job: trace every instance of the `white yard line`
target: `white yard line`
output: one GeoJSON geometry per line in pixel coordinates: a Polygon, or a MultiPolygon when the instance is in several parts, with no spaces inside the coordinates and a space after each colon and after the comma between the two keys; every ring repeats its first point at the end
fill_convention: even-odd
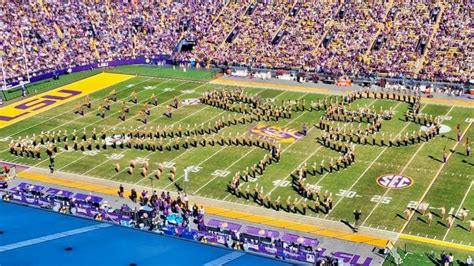
{"type": "MultiPolygon", "coordinates": [[[[210,156],[206,158],[206,159],[202,161],[197,165],[195,166],[200,166],[204,163],[211,159],[212,158],[220,152],[227,148],[229,146],[222,146],[219,150],[215,152],[210,156]]],[[[164,189],[166,189],[173,185],[174,183],[170,183],[163,188],[164,189]]],[[[183,175],[180,176],[180,177],[175,180],[175,183],[182,178],[185,176],[183,175]]]]}
{"type": "MultiPolygon", "coordinates": [[[[213,154],[205,160],[201,162],[196,166],[199,166],[203,164],[203,163],[207,161],[221,151],[229,147],[230,146],[223,146],[222,149],[219,150],[213,154]]],[[[288,91],[284,91],[279,94],[275,96],[275,98],[279,98],[280,97],[288,91]]],[[[179,180],[185,176],[183,175],[181,175],[181,176],[177,178],[175,182],[179,180]]],[[[163,189],[166,189],[172,185],[174,183],[170,183],[163,189]]],[[[254,149],[256,148],[252,148],[252,152],[254,149]]],[[[264,91],[266,90],[262,90],[262,92],[264,91]]],[[[239,160],[242,159],[241,157],[239,160]]],[[[304,97],[303,95],[302,97],[304,97]]]]}
{"type": "MultiPolygon", "coordinates": [[[[257,148],[255,147],[251,149],[248,152],[242,156],[237,160],[235,161],[226,168],[223,170],[227,170],[229,169],[234,165],[243,159],[257,148]]],[[[196,194],[202,189],[217,178],[220,176],[216,175],[203,185],[193,192],[193,195],[196,194]]]]}
{"type": "MultiPolygon", "coordinates": [[[[430,183],[428,187],[418,201],[417,200],[418,203],[415,209],[418,209],[419,206],[423,201],[431,188],[437,179],[442,170],[447,163],[443,163],[439,169],[430,183]]],[[[409,216],[409,217],[402,228],[398,233],[402,233],[408,225],[414,215],[415,214],[413,214],[409,216]]],[[[472,124],[472,122],[470,122],[468,126],[466,128],[461,137],[462,140],[472,124]]],[[[460,142],[456,142],[455,146],[453,148],[454,151],[461,141],[460,142]]],[[[446,161],[449,161],[449,159],[453,153],[449,153],[446,161]]]]}
{"type": "MultiPolygon", "coordinates": [[[[307,112],[302,112],[302,113],[293,119],[288,123],[284,126],[287,126],[291,124],[304,114],[307,112]]],[[[284,149],[281,151],[281,155],[284,152],[297,142],[298,141],[295,141],[289,145],[284,149]]],[[[305,93],[304,95],[297,99],[300,99],[307,95],[309,93],[305,93]]],[[[228,194],[227,196],[222,199],[225,200],[232,194],[228,194]]],[[[308,133],[313,129],[315,128],[313,127],[308,130],[308,133]]],[[[253,149],[255,149],[254,147],[253,149]]]]}
{"type": "MultiPolygon", "coordinates": [[[[321,177],[314,185],[316,186],[320,184],[319,183],[323,181],[329,174],[331,172],[328,172],[323,175],[321,177]]],[[[376,101],[377,103],[377,99],[373,100],[368,106],[368,107],[372,106],[376,101]]],[[[333,158],[335,157],[326,156],[329,158],[333,158]]],[[[395,108],[399,106],[397,105],[396,105],[394,109],[397,109],[395,108]]],[[[323,155],[322,157],[324,157],[323,155]]]]}
{"type": "MultiPolygon", "coordinates": [[[[173,126],[182,121],[190,117],[203,111],[209,107],[207,106],[198,111],[191,114],[171,124],[171,126],[173,126]]],[[[93,170],[107,163],[113,159],[108,159],[106,160],[85,172],[84,171],[84,175],[86,175],[93,170]]],[[[122,155],[126,153],[128,151],[134,149],[125,149],[119,153],[118,154],[118,155],[122,155]]],[[[118,173],[113,176],[109,178],[112,178],[119,174],[120,173],[118,173]]],[[[145,158],[149,156],[152,153],[149,153],[145,158]]],[[[173,140],[171,140],[167,143],[169,143],[173,140]]],[[[77,160],[81,159],[83,158],[80,158],[77,160]]],[[[151,120],[150,122],[152,122],[151,120]]]]}
{"type": "MultiPolygon", "coordinates": [[[[419,152],[425,145],[425,144],[429,142],[423,142],[418,148],[407,163],[400,172],[399,174],[402,175],[415,158],[419,152]]],[[[371,216],[378,206],[380,205],[381,201],[382,200],[379,200],[374,207],[366,217],[364,220],[361,225],[364,225],[366,222],[371,216]]],[[[392,188],[388,188],[381,197],[383,198],[393,189],[392,188]]],[[[448,116],[450,113],[454,108],[455,107],[451,107],[447,113],[443,116],[448,116]]]]}
{"type": "MultiPolygon", "coordinates": [[[[128,119],[124,121],[122,121],[112,127],[112,126],[108,128],[105,132],[107,132],[111,129],[128,121],[131,119],[139,116],[139,114],[135,114],[137,115],[132,116],[128,119]]],[[[67,166],[71,165],[71,164],[76,162],[88,155],[82,155],[84,156],[80,157],[72,162],[58,169],[59,170],[63,169],[67,166]]],[[[173,100],[171,99],[162,103],[157,106],[154,106],[150,109],[158,109],[159,106],[162,106],[169,101],[173,100]]],[[[39,165],[45,161],[49,160],[50,159],[46,159],[44,160],[43,160],[32,166],[34,166],[34,167],[39,165]]],[[[184,82],[180,84],[172,88],[176,88],[181,86],[185,84],[187,82],[184,82]]],[[[102,120],[99,120],[95,122],[88,125],[89,126],[90,126],[97,123],[101,121],[102,120]]],[[[139,102],[142,103],[148,101],[149,99],[144,100],[146,101],[139,102]]],[[[186,93],[182,93],[177,96],[181,96],[186,93]]],[[[196,87],[196,89],[200,87],[205,85],[206,84],[196,87]]],[[[166,92],[162,92],[157,95],[160,95],[166,92]]],[[[150,122],[160,117],[160,116],[150,121],[150,122]]],[[[142,125],[137,128],[140,128],[144,126],[145,125],[142,125]]],[[[116,112],[112,114],[115,114],[119,112],[116,112]]],[[[16,161],[17,159],[13,160],[16,161]]],[[[162,84],[164,83],[159,83],[162,84]]]]}
{"type": "MultiPolygon", "coordinates": [[[[57,129],[66,125],[72,122],[76,121],[85,117],[89,114],[97,114],[94,112],[89,112],[84,115],[86,116],[78,116],[78,117],[74,119],[64,123],[56,127],[49,130],[47,131],[51,131],[57,129]]],[[[99,120],[94,122],[93,122],[86,125],[83,127],[85,128],[89,127],[98,123],[102,121],[103,120],[99,120]]],[[[119,111],[106,115],[109,116],[113,116],[119,113],[121,111],[119,111]]],[[[149,100],[147,98],[146,100],[138,102],[138,104],[137,105],[145,102],[149,100]]],[[[127,121],[126,119],[126,121],[122,121],[115,125],[114,127],[123,123],[127,121]]],[[[134,85],[134,87],[147,81],[149,80],[147,80],[134,85]]],[[[164,81],[164,82],[159,83],[156,85],[161,85],[167,82],[168,81],[164,81]]],[[[137,93],[137,95],[145,91],[147,90],[142,90],[137,93]]],[[[156,95],[160,95],[167,92],[164,91],[158,94],[156,95]]],[[[18,160],[22,157],[18,157],[13,160],[14,161],[18,160]]],[[[181,84],[175,87],[174,88],[178,87],[186,83],[181,83],[181,84]]],[[[138,116],[138,114],[131,117],[129,118],[134,118],[138,116]]],[[[44,161],[42,161],[37,164],[33,166],[36,166],[43,162],[44,161]]],[[[157,107],[159,106],[155,106],[150,109],[158,108],[157,107]]],[[[105,131],[109,131],[112,127],[110,127],[105,131]]],[[[3,151],[2,152],[8,151],[8,148],[3,151]]],[[[129,97],[126,97],[122,99],[125,99],[129,97]]],[[[61,114],[62,117],[65,114],[61,114]]]]}
{"type": "MultiPolygon", "coordinates": [[[[60,113],[60,114],[38,123],[27,128],[25,128],[19,131],[8,136],[6,136],[6,138],[11,137],[25,131],[50,121],[59,117],[64,116],[64,113],[60,113]]],[[[79,116],[74,119],[60,125],[54,128],[53,128],[49,130],[54,130],[67,124],[75,121],[85,117],[89,114],[91,114],[94,112],[88,112],[83,116],[79,116]]],[[[125,89],[117,91],[117,93],[127,90],[138,85],[146,82],[150,80],[152,80],[152,78],[151,78],[144,81],[138,83],[131,87],[126,87],[125,89]]],[[[92,102],[96,102],[104,99],[108,97],[108,94],[107,96],[102,98],[98,98],[92,101],[92,102]]],[[[165,81],[157,84],[157,85],[165,83],[167,81],[165,81]]],[[[112,87],[113,86],[110,86],[103,89],[102,90],[112,87]]],[[[9,149],[6,149],[1,152],[7,151],[9,149]]],[[[139,91],[137,95],[140,93],[139,91]]]]}
{"type": "MultiPolygon", "coordinates": [[[[191,114],[171,124],[172,126],[195,114],[203,111],[209,107],[210,106],[206,106],[198,111],[191,114]]],[[[108,159],[97,165],[92,169],[90,169],[83,174],[85,174],[89,173],[89,172],[98,167],[112,160],[113,159],[108,159]]],[[[159,116],[154,119],[150,120],[149,123],[151,123],[156,120],[162,117],[163,116],[159,116]]],[[[166,103],[173,100],[174,99],[169,100],[162,103],[157,106],[156,107],[164,105],[166,103]]],[[[76,163],[78,161],[88,155],[85,155],[75,160],[76,163]]],[[[123,150],[123,151],[117,154],[121,155],[124,154],[128,150],[123,150]]],[[[134,128],[137,129],[141,128],[145,126],[145,124],[144,124],[134,128]]],[[[198,89],[201,87],[206,85],[207,83],[199,86],[193,89],[198,89]]],[[[185,84],[186,83],[183,83],[173,88],[181,87],[179,86],[181,86],[185,84]]],[[[129,120],[126,120],[119,123],[120,124],[127,121],[129,120]]],[[[120,173],[120,172],[115,175],[111,177],[110,178],[114,177],[120,173]]],[[[134,116],[130,118],[134,118],[138,116],[139,115],[134,116]]],[[[178,96],[185,94],[183,93],[178,96]]],[[[152,108],[153,110],[155,107],[152,108]]]]}
{"type": "MultiPolygon", "coordinates": [[[[301,162],[297,168],[301,167],[304,163],[305,163],[317,153],[320,149],[324,147],[324,146],[321,145],[321,146],[314,150],[310,155],[305,158],[303,162],[301,162]]],[[[289,178],[290,178],[293,173],[294,172],[290,172],[284,179],[279,182],[281,182],[285,181],[289,178]]],[[[275,186],[267,193],[271,193],[276,190],[280,186],[275,186]]],[[[290,145],[286,148],[288,148],[292,145],[290,145]]],[[[297,142],[296,141],[292,143],[292,144],[297,142]]],[[[309,131],[308,132],[309,134],[309,131]]],[[[282,152],[283,154],[283,151],[282,152]]]]}
{"type": "MultiPolygon", "coordinates": [[[[213,120],[214,119],[220,115],[222,115],[229,111],[225,110],[223,110],[213,117],[203,122],[203,124],[213,120]]],[[[170,160],[173,161],[174,161],[182,156],[192,149],[188,149],[176,157],[170,160]]],[[[135,184],[137,184],[144,180],[148,177],[152,175],[152,173],[150,173],[150,174],[143,178],[137,181],[135,184]]],[[[117,173],[113,176],[106,179],[111,179],[121,173],[120,171],[119,173],[117,173]]],[[[148,153],[144,158],[148,158],[152,153],[148,153]]],[[[211,157],[218,153],[221,150],[219,150],[211,156],[211,157]]],[[[256,95],[257,95],[265,90],[260,90],[256,95]]],[[[181,176],[175,181],[177,181],[183,177],[181,176]]],[[[285,93],[281,93],[277,96],[280,96],[284,94],[285,93]]],[[[206,106],[206,107],[202,109],[205,109],[211,106],[206,106]]],[[[196,114],[196,112],[192,114],[192,115],[196,114]]],[[[167,143],[169,143],[173,140],[171,140],[167,143]]],[[[176,121],[173,125],[177,123],[176,121]]],[[[186,118],[189,117],[188,115],[186,118]]]]}
{"type": "MultiPolygon", "coordinates": [[[[474,181],[471,181],[471,183],[466,192],[457,210],[458,213],[459,211],[462,207],[467,197],[467,196],[471,191],[472,186],[474,185],[474,181]]],[[[449,227],[444,236],[442,240],[445,241],[446,237],[448,236],[449,232],[451,229],[451,227],[449,227]]]]}
{"type": "MultiPolygon", "coordinates": [[[[171,159],[170,161],[174,161],[178,159],[184,155],[187,154],[188,151],[193,150],[192,148],[189,148],[177,156],[171,159]]],[[[206,123],[213,120],[214,119],[219,116],[221,116],[227,111],[222,111],[224,112],[219,112],[218,114],[203,122],[204,123],[206,123]]],[[[140,182],[153,174],[154,173],[150,173],[150,174],[143,178],[139,180],[134,184],[136,184],[140,183],[140,182]]],[[[150,153],[148,154],[144,157],[142,158],[147,158],[153,154],[152,152],[148,152],[150,153]]],[[[114,179],[112,178],[119,174],[117,172],[117,174],[111,177],[110,179],[114,179]]],[[[209,107],[210,106],[207,106],[201,110],[199,111],[201,111],[209,107]]],[[[167,143],[171,143],[173,141],[172,139],[167,143]]],[[[196,112],[191,115],[194,115],[199,112],[196,112]]],[[[184,119],[189,117],[191,116],[186,116],[188,117],[182,118],[184,119]]],[[[176,124],[175,122],[173,125],[176,124]]]]}
{"type": "MultiPolygon", "coordinates": [[[[388,148],[389,147],[385,147],[372,162],[364,171],[355,181],[350,187],[347,191],[352,191],[352,190],[362,178],[382,155],[388,148]]],[[[340,197],[336,202],[333,207],[332,209],[333,211],[345,197],[340,197]]],[[[406,130],[406,128],[412,123],[407,123],[401,130],[397,135],[397,136],[401,134],[402,132],[406,130]]],[[[332,211],[330,212],[323,217],[326,218],[332,213],[332,211]]],[[[395,109],[403,102],[398,102],[400,103],[396,105],[394,109],[395,109]]],[[[419,111],[423,110],[424,106],[425,108],[427,106],[425,104],[422,109],[419,111]]]]}

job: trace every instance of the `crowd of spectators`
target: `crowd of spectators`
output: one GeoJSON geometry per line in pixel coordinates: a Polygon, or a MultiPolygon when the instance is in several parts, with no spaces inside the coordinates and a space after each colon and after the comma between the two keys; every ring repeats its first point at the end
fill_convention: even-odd
{"type": "Polygon", "coordinates": [[[0,7],[0,52],[6,77],[13,78],[26,75],[26,68],[29,72],[48,71],[99,61],[134,56],[168,55],[177,60],[196,60],[203,65],[216,64],[233,64],[275,68],[302,68],[335,75],[353,75],[366,76],[374,74],[393,77],[410,77],[457,82],[464,82],[474,78],[474,49],[472,19],[473,2],[469,1],[444,2],[435,0],[395,1],[328,0],[320,1],[223,0],[219,1],[208,0],[112,1],[67,1],[60,4],[50,0],[24,2],[20,1],[4,1],[0,7]],[[196,41],[193,51],[180,52],[176,49],[181,39],[196,41]]]}
{"type": "Polygon", "coordinates": [[[474,22],[472,18],[474,17],[474,10],[472,1],[469,5],[464,5],[459,2],[449,1],[446,5],[443,12],[441,22],[438,30],[432,42],[432,48],[428,52],[424,66],[420,73],[422,78],[430,80],[435,80],[458,81],[465,82],[473,78],[474,64],[474,22]]]}

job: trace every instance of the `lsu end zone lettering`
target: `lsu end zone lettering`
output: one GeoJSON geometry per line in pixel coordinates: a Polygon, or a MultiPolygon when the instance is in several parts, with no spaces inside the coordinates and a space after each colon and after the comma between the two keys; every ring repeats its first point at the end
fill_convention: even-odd
{"type": "Polygon", "coordinates": [[[0,108],[0,128],[6,127],[61,105],[74,100],[78,99],[87,95],[130,79],[135,76],[110,73],[102,73],[58,88],[23,100],[12,104],[2,108],[0,108]]]}

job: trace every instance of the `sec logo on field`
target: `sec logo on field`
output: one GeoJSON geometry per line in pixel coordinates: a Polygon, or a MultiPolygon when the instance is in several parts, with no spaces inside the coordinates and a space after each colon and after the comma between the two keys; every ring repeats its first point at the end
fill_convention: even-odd
{"type": "Polygon", "coordinates": [[[410,187],[414,182],[411,178],[406,176],[398,175],[390,174],[392,175],[383,175],[378,177],[377,180],[377,184],[383,187],[394,189],[400,189],[410,187]]]}

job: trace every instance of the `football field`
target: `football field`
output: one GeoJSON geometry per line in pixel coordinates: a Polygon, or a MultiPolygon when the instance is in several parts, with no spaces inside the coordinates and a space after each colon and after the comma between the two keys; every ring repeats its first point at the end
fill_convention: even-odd
{"type": "MultiPolygon", "coordinates": [[[[474,246],[474,233],[468,232],[469,222],[474,216],[474,158],[466,156],[466,142],[474,140],[474,108],[432,104],[421,101],[421,113],[441,118],[441,133],[430,140],[391,146],[376,143],[354,144],[355,163],[329,171],[329,164],[340,157],[341,153],[324,145],[318,140],[324,133],[317,125],[326,111],[309,109],[311,102],[337,99],[334,95],[315,94],[310,91],[288,90],[282,84],[281,89],[242,87],[247,95],[271,100],[273,106],[289,101],[304,100],[305,109],[292,111],[291,118],[263,120],[232,124],[210,134],[216,137],[242,135],[274,140],[281,144],[281,160],[277,163],[272,163],[262,173],[242,184],[242,190],[255,188],[274,199],[280,197],[284,206],[288,197],[300,207],[305,200],[293,183],[297,170],[307,162],[309,170],[315,162],[319,168],[316,174],[309,173],[304,181],[308,187],[323,194],[332,194],[332,210],[316,212],[312,211],[313,202],[309,200],[306,215],[337,221],[344,219],[353,221],[353,210],[362,210],[361,226],[396,232],[408,236],[423,237],[470,246],[474,246]],[[452,214],[458,217],[462,207],[469,211],[465,220],[457,218],[449,228],[447,217],[452,214]],[[433,213],[433,223],[429,225],[428,216],[422,213],[424,209],[433,213]],[[419,210],[406,220],[406,208],[419,210]],[[299,133],[305,124],[309,127],[306,135],[299,133]],[[447,153],[447,163],[443,163],[443,148],[447,153]],[[447,211],[443,220],[441,216],[442,207],[447,211]],[[461,140],[457,142],[458,126],[461,140]]],[[[220,88],[231,90],[237,87],[214,84],[206,77],[180,71],[172,76],[160,74],[158,70],[145,67],[128,67],[117,70],[125,73],[118,79],[113,79],[117,74],[99,74],[104,81],[99,89],[90,89],[92,109],[85,108],[84,116],[75,113],[76,103],[85,99],[83,94],[43,111],[32,111],[22,120],[0,128],[0,160],[48,169],[49,161],[45,152],[40,159],[10,154],[9,147],[11,140],[39,135],[43,132],[76,132],[81,138],[83,130],[119,134],[128,130],[147,130],[158,127],[176,130],[180,128],[214,125],[217,121],[242,114],[198,102],[203,93],[220,88]],[[113,102],[103,118],[98,115],[97,108],[114,89],[117,95],[117,103],[113,102]],[[145,125],[140,112],[153,96],[157,97],[158,105],[149,105],[151,113],[145,125]],[[169,118],[164,115],[175,96],[181,104],[169,118]],[[124,101],[130,110],[125,120],[119,119],[124,101]],[[136,90],[137,104],[129,101],[136,90]]],[[[256,146],[232,145],[201,145],[151,151],[145,149],[112,147],[80,150],[64,149],[62,141],[56,144],[60,148],[55,159],[55,170],[129,183],[174,191],[184,188],[184,168],[189,169],[189,181],[186,185],[186,191],[193,195],[258,206],[254,202],[230,193],[227,188],[234,175],[259,162],[269,152],[256,146]],[[176,185],[168,178],[169,170],[165,171],[158,181],[152,174],[161,162],[167,168],[177,165],[176,185]],[[133,160],[137,166],[133,174],[129,174],[126,168],[133,160]],[[140,170],[146,161],[150,169],[144,177],[140,170]],[[114,170],[117,163],[122,167],[118,172],[114,170]]],[[[361,98],[352,103],[353,110],[357,106],[377,110],[393,110],[393,117],[383,120],[378,136],[407,136],[420,131],[422,124],[411,121],[405,122],[404,115],[410,107],[410,103],[386,99],[361,98]]],[[[334,121],[332,125],[344,128],[365,128],[368,123],[334,121]]],[[[57,88],[71,89],[71,84],[58,84],[57,88]]],[[[174,143],[176,138],[164,137],[165,143],[174,143]]],[[[90,87],[94,81],[80,85],[90,87]]]]}

